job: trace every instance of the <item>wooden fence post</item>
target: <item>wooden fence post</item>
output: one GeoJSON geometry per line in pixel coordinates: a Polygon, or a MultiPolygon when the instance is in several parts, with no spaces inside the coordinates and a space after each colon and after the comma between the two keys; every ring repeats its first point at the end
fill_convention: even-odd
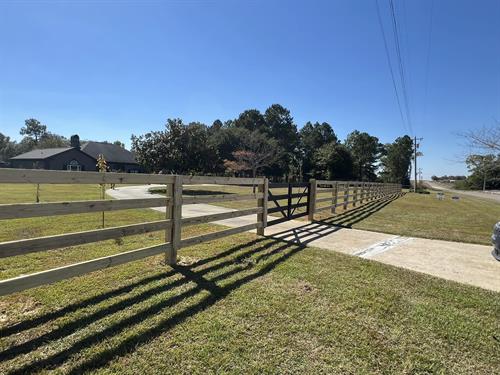
{"type": "Polygon", "coordinates": [[[310,222],[314,221],[314,215],[316,208],[316,202],[317,184],[316,179],[310,179],[309,181],[309,185],[308,206],[308,219],[310,222]]]}
{"type": "Polygon", "coordinates": [[[343,209],[346,210],[347,210],[348,204],[349,193],[349,189],[350,183],[348,182],[344,184],[344,202],[343,209]]]}
{"type": "Polygon", "coordinates": [[[293,191],[292,189],[292,185],[289,181],[287,191],[288,198],[287,201],[287,215],[288,219],[291,219],[291,214],[292,196],[293,191]]]}
{"type": "MultiPolygon", "coordinates": [[[[166,212],[165,219],[170,220],[170,222],[165,231],[165,243],[171,243],[172,239],[172,230],[171,223],[173,215],[173,183],[167,183],[166,186],[166,195],[167,199],[166,206],[166,212]]],[[[169,256],[167,251],[165,254],[165,264],[169,264],[169,256]]]]}
{"type": "Polygon", "coordinates": [[[338,183],[336,180],[334,184],[332,184],[332,204],[333,206],[331,210],[331,213],[334,214],[336,213],[336,208],[338,201],[338,183]]]}
{"type": "Polygon", "coordinates": [[[354,185],[353,194],[353,207],[356,207],[356,202],[358,198],[358,189],[359,183],[355,183],[354,185]]]}
{"type": "Polygon", "coordinates": [[[262,213],[257,214],[257,222],[263,224],[257,228],[257,234],[263,236],[264,236],[265,232],[265,227],[267,226],[268,204],[268,197],[269,183],[268,178],[264,178],[263,183],[259,185],[258,190],[259,195],[261,195],[258,200],[258,207],[261,207],[263,209],[262,213]]]}
{"type": "Polygon", "coordinates": [[[171,212],[171,231],[170,238],[171,246],[170,250],[166,253],[166,263],[170,265],[175,265],[177,261],[177,252],[180,246],[181,234],[182,205],[182,192],[183,188],[182,183],[182,176],[176,174],[174,181],[172,185],[171,212]]]}

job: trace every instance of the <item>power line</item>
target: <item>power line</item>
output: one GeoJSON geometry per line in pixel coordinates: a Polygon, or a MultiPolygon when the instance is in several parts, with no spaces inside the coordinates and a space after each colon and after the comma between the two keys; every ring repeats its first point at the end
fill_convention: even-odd
{"type": "Polygon", "coordinates": [[[375,0],[376,4],[377,12],[381,33],[383,38],[386,55],[391,76],[394,90],[399,110],[403,125],[405,129],[411,132],[411,128],[407,124],[404,117],[403,112],[401,105],[401,101],[399,96],[395,78],[392,64],[391,60],[387,41],[384,29],[378,1],[379,0],[375,0]]]}
{"type": "Polygon", "coordinates": [[[410,109],[407,88],[405,74],[404,64],[401,52],[401,46],[398,29],[399,28],[396,16],[393,0],[389,0],[393,30],[394,37],[397,57],[400,77],[403,96],[406,112],[406,116],[408,121],[408,125],[411,133],[413,133],[412,129],[412,125],[410,113],[410,109]]]}
{"type": "Polygon", "coordinates": [[[427,114],[428,87],[429,78],[430,64],[430,55],[432,38],[433,24],[434,4],[434,0],[431,0],[430,16],[429,27],[429,31],[427,48],[426,65],[425,71],[424,102],[424,120],[426,120],[427,114]]]}

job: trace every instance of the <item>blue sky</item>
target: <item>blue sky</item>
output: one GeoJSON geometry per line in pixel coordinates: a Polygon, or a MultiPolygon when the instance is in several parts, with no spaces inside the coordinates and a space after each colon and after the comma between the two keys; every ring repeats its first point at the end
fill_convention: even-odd
{"type": "MultiPolygon", "coordinates": [[[[199,121],[211,124],[213,120],[235,118],[243,109],[254,108],[263,110],[272,103],[279,103],[290,109],[299,128],[307,121],[328,121],[342,139],[355,128],[378,136],[383,143],[409,132],[399,114],[378,20],[375,0],[345,1],[129,1],[0,1],[0,132],[20,140],[19,130],[26,118],[35,117],[48,126],[50,131],[68,136],[77,132],[83,138],[130,142],[130,135],[161,129],[167,118],[180,117],[186,122],[199,121]]],[[[500,1],[496,0],[395,0],[413,134],[423,138],[421,165],[425,177],[435,174],[457,174],[466,172],[465,165],[455,162],[464,149],[455,133],[489,124],[500,116],[500,1]]],[[[388,0],[378,0],[393,64],[396,58],[388,0]]]]}

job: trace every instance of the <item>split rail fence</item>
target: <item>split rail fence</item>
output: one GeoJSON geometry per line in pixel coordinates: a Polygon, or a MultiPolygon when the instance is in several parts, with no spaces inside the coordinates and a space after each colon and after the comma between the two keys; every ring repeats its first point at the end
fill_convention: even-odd
{"type": "Polygon", "coordinates": [[[309,203],[308,216],[310,221],[314,220],[314,214],[322,211],[329,210],[332,214],[336,214],[337,208],[341,207],[346,211],[351,205],[351,208],[368,203],[372,201],[401,193],[402,189],[401,184],[389,183],[361,182],[359,181],[340,181],[318,180],[312,179],[310,183],[311,198],[309,203]],[[329,205],[317,206],[323,202],[329,202],[329,205]]]}
{"type": "Polygon", "coordinates": [[[269,184],[267,178],[244,178],[114,173],[56,171],[13,169],[0,169],[0,183],[29,184],[158,184],[166,185],[166,196],[160,197],[114,200],[110,199],[98,200],[0,204],[0,220],[28,218],[157,207],[165,207],[165,219],[92,230],[4,242],[0,242],[0,258],[16,256],[158,231],[165,231],[165,239],[163,243],[21,276],[0,281],[0,296],[51,283],[163,253],[167,264],[176,264],[178,250],[183,248],[255,229],[258,235],[264,235],[264,227],[304,216],[314,221],[314,212],[330,209],[333,214],[336,207],[361,204],[401,191],[401,185],[351,182],[312,180],[308,183],[286,184],[269,184]],[[181,227],[233,218],[255,214],[255,222],[193,237],[181,238],[181,227]],[[252,201],[252,207],[233,211],[192,217],[182,217],[182,206],[191,204],[225,202],[232,201],[252,201]],[[257,186],[257,192],[250,194],[229,194],[205,196],[183,196],[183,186],[194,184],[257,186]],[[330,200],[332,205],[316,208],[317,203],[330,200]],[[332,191],[332,195],[327,198],[317,197],[318,192],[322,193],[332,191]],[[268,214],[280,215],[268,223],[268,214]],[[275,207],[268,208],[268,202],[273,202],[275,207]],[[298,188],[299,192],[294,193],[292,188],[298,188]],[[272,189],[282,189],[273,194],[272,189]]]}
{"type": "Polygon", "coordinates": [[[246,231],[257,229],[258,234],[263,235],[267,217],[267,179],[165,175],[114,173],[0,169],[0,183],[39,184],[161,184],[166,186],[166,196],[162,197],[116,200],[98,200],[3,204],[0,205],[0,220],[26,218],[157,207],[162,206],[166,207],[166,219],[94,230],[18,240],[0,243],[0,258],[8,257],[101,241],[156,231],[165,231],[165,242],[161,244],[77,263],[44,271],[20,276],[0,281],[0,296],[47,284],[114,266],[160,254],[165,254],[166,262],[172,265],[176,263],[178,249],[246,231]],[[181,227],[237,217],[252,214],[257,215],[255,223],[189,238],[181,239],[181,227]],[[255,207],[235,211],[192,217],[182,218],[182,205],[242,200],[256,201],[255,207]],[[226,195],[183,197],[182,192],[185,184],[249,185],[258,187],[258,193],[245,195],[226,195]]]}

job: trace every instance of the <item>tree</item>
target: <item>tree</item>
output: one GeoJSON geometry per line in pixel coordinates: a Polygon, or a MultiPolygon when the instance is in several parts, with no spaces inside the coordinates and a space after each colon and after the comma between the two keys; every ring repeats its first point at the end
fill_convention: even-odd
{"type": "Polygon", "coordinates": [[[472,149],[481,150],[487,150],[496,153],[500,152],[500,121],[494,119],[494,123],[490,126],[485,126],[476,130],[472,130],[460,135],[468,141],[469,145],[472,149]]]}
{"type": "Polygon", "coordinates": [[[169,144],[167,135],[162,131],[153,131],[140,136],[131,135],[132,150],[138,163],[142,165],[147,172],[157,172],[163,170],[168,169],[169,144]]]}
{"type": "Polygon", "coordinates": [[[68,147],[70,144],[69,140],[63,136],[49,132],[44,132],[46,133],[42,134],[39,140],[38,145],[35,140],[34,145],[36,146],[43,149],[48,148],[57,148],[68,147]]]}
{"type": "Polygon", "coordinates": [[[352,178],[353,164],[352,156],[348,148],[344,145],[335,142],[331,142],[320,147],[314,155],[314,165],[315,165],[313,173],[315,177],[325,179],[332,180],[336,179],[345,180],[352,178]]]}
{"type": "Polygon", "coordinates": [[[25,120],[25,126],[21,128],[20,133],[22,135],[24,135],[33,139],[35,144],[36,145],[37,145],[42,136],[47,132],[47,126],[42,124],[37,120],[33,118],[29,119],[25,120]]]}
{"type": "Polygon", "coordinates": [[[278,145],[276,140],[272,139],[257,131],[253,131],[248,133],[243,142],[242,149],[237,150],[232,153],[233,160],[225,160],[224,164],[228,170],[232,172],[251,171],[251,175],[255,178],[257,174],[262,168],[270,165],[276,161],[281,155],[281,150],[278,145]]]}
{"type": "Polygon", "coordinates": [[[246,129],[232,126],[225,126],[216,131],[209,127],[209,132],[208,141],[209,147],[215,150],[217,158],[216,169],[212,172],[219,173],[223,173],[226,169],[223,161],[232,159],[232,153],[237,150],[243,148],[243,142],[250,132],[246,129]]]}
{"type": "Polygon", "coordinates": [[[498,158],[491,154],[486,155],[471,155],[467,157],[466,162],[468,169],[472,172],[472,176],[470,177],[471,183],[476,179],[482,180],[482,190],[485,191],[487,186],[488,177],[492,177],[491,174],[495,167],[499,165],[498,158]]]}
{"type": "Polygon", "coordinates": [[[249,109],[251,110],[246,110],[240,114],[238,118],[234,122],[234,126],[246,129],[250,131],[257,130],[263,132],[267,132],[268,128],[264,117],[259,110],[255,109],[249,109]]]}
{"type": "Polygon", "coordinates": [[[125,148],[125,144],[119,140],[117,140],[113,142],[113,144],[122,148],[125,148]]]}
{"type": "Polygon", "coordinates": [[[307,122],[302,128],[299,133],[300,141],[300,146],[302,154],[302,176],[312,177],[312,173],[314,168],[314,157],[316,152],[324,145],[330,143],[337,143],[338,139],[329,123],[324,122],[320,124],[317,122],[313,124],[311,122],[307,122]]]}
{"type": "Polygon", "coordinates": [[[500,185],[500,159],[494,156],[500,152],[500,122],[495,119],[493,124],[489,126],[485,126],[476,130],[472,130],[460,135],[467,140],[469,148],[475,151],[465,159],[468,168],[472,173],[467,179],[467,183],[469,187],[486,189],[487,188],[498,188],[500,185]]]}
{"type": "Polygon", "coordinates": [[[1,133],[0,134],[0,161],[6,161],[10,159],[12,157],[16,155],[16,150],[17,146],[16,142],[12,141],[11,141],[10,137],[7,136],[1,133]]]}
{"type": "Polygon", "coordinates": [[[216,164],[218,159],[216,150],[209,141],[208,129],[206,125],[199,123],[191,123],[187,125],[183,124],[182,119],[168,119],[164,131],[151,132],[141,136],[132,135],[132,151],[134,152],[139,163],[145,167],[148,171],[166,171],[174,173],[213,173],[217,168],[216,164]]]}
{"type": "Polygon", "coordinates": [[[375,172],[377,168],[376,164],[381,150],[381,146],[377,137],[372,136],[365,132],[360,132],[356,130],[348,135],[345,144],[352,154],[354,166],[354,178],[363,181],[373,181],[376,177],[375,172]]]}
{"type": "Polygon", "coordinates": [[[181,149],[182,164],[181,170],[186,173],[212,173],[216,170],[217,158],[217,153],[215,148],[208,142],[209,136],[208,127],[202,123],[196,122],[192,122],[183,128],[179,138],[180,143],[175,146],[181,149]]]}
{"type": "Polygon", "coordinates": [[[403,185],[408,185],[410,178],[410,169],[413,152],[413,140],[407,135],[398,138],[393,143],[384,145],[383,154],[381,158],[381,164],[382,168],[381,175],[382,179],[386,182],[399,183],[403,185]]]}
{"type": "Polygon", "coordinates": [[[275,164],[269,170],[270,174],[279,177],[288,176],[293,168],[298,166],[293,164],[298,160],[294,157],[299,151],[299,135],[297,131],[297,127],[293,120],[289,110],[278,104],[274,104],[265,110],[264,118],[270,136],[276,140],[278,145],[283,151],[279,159],[277,159],[275,164]]]}

